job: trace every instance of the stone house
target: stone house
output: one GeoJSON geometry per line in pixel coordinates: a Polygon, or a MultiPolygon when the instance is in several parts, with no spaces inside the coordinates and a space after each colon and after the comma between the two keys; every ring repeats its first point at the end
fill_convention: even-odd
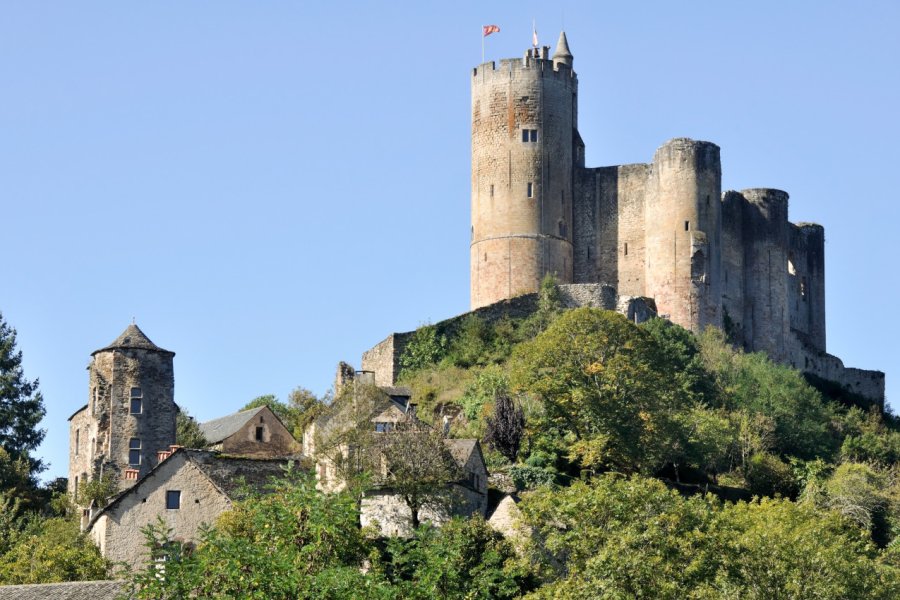
{"type": "Polygon", "coordinates": [[[211,524],[239,498],[245,485],[260,491],[273,479],[282,475],[289,459],[267,459],[226,456],[211,451],[176,448],[170,451],[161,452],[156,466],[92,517],[87,525],[87,531],[106,559],[138,570],[147,562],[148,554],[142,528],[161,519],[172,531],[173,539],[183,542],[196,542],[202,524],[211,524]]]}
{"type": "Polygon", "coordinates": [[[251,457],[283,457],[297,455],[301,450],[300,445],[278,417],[266,405],[252,409],[243,411],[201,423],[199,427],[207,441],[208,449],[219,451],[223,453],[251,457]]]}
{"type": "MultiPolygon", "coordinates": [[[[406,535],[410,533],[411,511],[394,489],[378,482],[379,474],[388,468],[384,456],[380,454],[378,440],[370,436],[391,435],[400,424],[415,423],[416,427],[430,429],[429,425],[417,419],[409,388],[374,385],[374,373],[349,371],[343,363],[339,368],[337,388],[338,398],[328,411],[313,422],[304,433],[303,443],[304,455],[314,460],[319,489],[328,492],[338,491],[346,485],[342,474],[347,466],[364,465],[372,470],[376,483],[366,494],[361,503],[361,525],[378,524],[383,535],[406,535]],[[358,457],[360,442],[368,456],[358,457]]],[[[440,524],[452,515],[469,516],[477,513],[485,516],[487,509],[487,470],[478,440],[445,438],[443,442],[446,458],[457,467],[460,477],[454,481],[446,481],[446,496],[452,501],[449,513],[427,505],[419,513],[420,520],[440,524]]]]}

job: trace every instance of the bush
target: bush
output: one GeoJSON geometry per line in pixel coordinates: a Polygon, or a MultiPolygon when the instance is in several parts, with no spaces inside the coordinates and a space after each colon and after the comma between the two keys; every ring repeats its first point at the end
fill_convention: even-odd
{"type": "Polygon", "coordinates": [[[773,496],[777,494],[786,497],[794,497],[798,491],[792,468],[774,455],[766,453],[758,453],[751,456],[745,475],[750,492],[757,496],[773,496]]]}

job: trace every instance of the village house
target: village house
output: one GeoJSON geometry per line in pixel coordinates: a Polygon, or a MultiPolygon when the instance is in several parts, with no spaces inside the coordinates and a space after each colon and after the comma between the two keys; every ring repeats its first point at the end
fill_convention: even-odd
{"type": "Polygon", "coordinates": [[[273,479],[284,475],[289,459],[256,458],[225,456],[213,451],[177,448],[161,453],[156,466],[132,486],[114,498],[110,503],[91,518],[87,525],[87,531],[100,550],[102,555],[116,564],[139,570],[146,564],[150,554],[142,530],[148,525],[162,521],[172,532],[173,539],[185,543],[196,543],[202,524],[212,525],[223,512],[230,509],[234,501],[247,489],[264,490],[273,479]]]}
{"type": "Polygon", "coordinates": [[[252,409],[243,411],[201,423],[199,427],[207,442],[207,448],[228,454],[252,457],[283,457],[300,454],[301,446],[276,415],[266,405],[252,409]]]}

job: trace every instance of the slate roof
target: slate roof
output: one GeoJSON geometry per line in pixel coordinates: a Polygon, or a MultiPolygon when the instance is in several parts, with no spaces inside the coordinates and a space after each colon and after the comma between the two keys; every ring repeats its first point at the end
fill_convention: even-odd
{"type": "Polygon", "coordinates": [[[453,458],[460,468],[464,468],[475,449],[478,444],[478,440],[474,439],[453,439],[447,438],[444,441],[447,448],[453,458]]]}
{"type": "Polygon", "coordinates": [[[212,482],[218,488],[230,498],[234,499],[244,484],[258,491],[263,490],[272,478],[283,476],[288,460],[284,458],[274,459],[261,459],[220,455],[209,451],[195,450],[183,450],[188,454],[188,459],[200,469],[212,482]]]}
{"type": "Polygon", "coordinates": [[[132,323],[111,343],[107,346],[93,352],[92,356],[100,352],[118,349],[138,349],[154,351],[169,354],[173,356],[175,353],[161,348],[152,342],[136,324],[132,323]]]}
{"type": "Polygon", "coordinates": [[[127,581],[102,581],[75,582],[42,584],[0,586],[0,600],[112,600],[125,597],[128,587],[127,581]]]}
{"type": "Polygon", "coordinates": [[[238,431],[259,412],[265,408],[264,405],[256,408],[243,411],[208,421],[199,424],[200,429],[209,444],[216,444],[226,439],[238,431]]]}

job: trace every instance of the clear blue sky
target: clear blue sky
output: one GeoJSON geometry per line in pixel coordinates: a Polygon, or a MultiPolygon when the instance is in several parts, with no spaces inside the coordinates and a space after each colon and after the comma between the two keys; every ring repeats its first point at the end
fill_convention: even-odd
{"type": "Polygon", "coordinates": [[[580,130],[591,166],[648,161],[661,143],[678,135],[713,141],[722,147],[723,188],[776,187],[789,191],[791,220],[821,222],[826,228],[828,349],[850,365],[887,371],[889,398],[896,385],[900,325],[891,308],[900,291],[896,274],[898,205],[900,2],[870,2],[453,2],[340,3],[220,1],[214,2],[0,2],[0,240],[4,267],[0,285],[0,312],[18,330],[27,376],[40,378],[48,413],[41,455],[52,463],[45,478],[66,473],[69,416],[87,400],[89,353],[113,340],[134,318],[154,342],[176,352],[176,401],[202,420],[227,414],[261,393],[284,397],[296,385],[325,393],[340,359],[358,366],[361,352],[390,334],[463,312],[468,306],[470,71],[481,59],[480,25],[497,23],[503,31],[487,38],[487,58],[520,57],[530,42],[533,17],[542,43],[553,45],[564,24],[580,81],[580,130]]]}

